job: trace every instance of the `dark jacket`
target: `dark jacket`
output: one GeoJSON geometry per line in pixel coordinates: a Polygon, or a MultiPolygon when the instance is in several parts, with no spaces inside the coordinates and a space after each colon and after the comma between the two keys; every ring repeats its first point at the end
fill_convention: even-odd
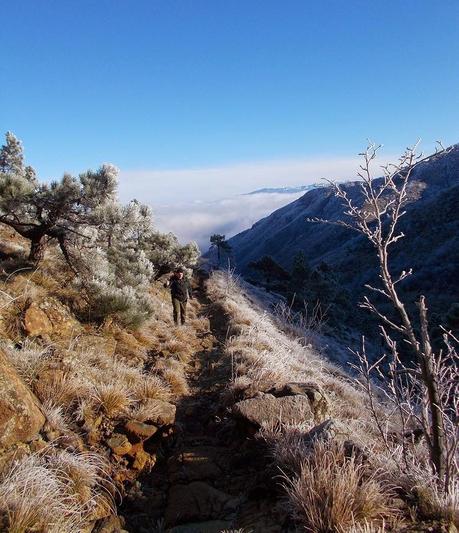
{"type": "Polygon", "coordinates": [[[173,276],[165,283],[170,289],[172,298],[177,299],[182,302],[187,301],[188,297],[192,298],[191,288],[189,282],[185,278],[179,279],[175,276],[173,276]]]}

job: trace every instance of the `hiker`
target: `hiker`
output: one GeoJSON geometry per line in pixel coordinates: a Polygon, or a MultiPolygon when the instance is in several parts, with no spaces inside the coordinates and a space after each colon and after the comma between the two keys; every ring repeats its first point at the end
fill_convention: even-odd
{"type": "Polygon", "coordinates": [[[174,322],[177,326],[179,323],[179,317],[182,325],[186,324],[186,309],[188,298],[192,299],[192,294],[189,282],[184,276],[184,272],[182,268],[178,268],[174,272],[172,276],[168,279],[164,285],[164,287],[169,287],[171,292],[174,322]]]}

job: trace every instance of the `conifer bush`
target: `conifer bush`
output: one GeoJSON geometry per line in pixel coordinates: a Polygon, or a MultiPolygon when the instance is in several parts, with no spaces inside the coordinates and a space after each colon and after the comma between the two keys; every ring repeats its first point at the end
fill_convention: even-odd
{"type": "Polygon", "coordinates": [[[196,265],[200,255],[199,249],[194,242],[182,246],[173,234],[163,234],[154,229],[151,209],[135,200],[123,206],[119,203],[117,197],[117,182],[118,170],[113,165],[105,164],[96,172],[90,170],[75,177],[65,174],[61,180],[49,183],[39,181],[33,168],[25,165],[22,144],[12,133],[8,131],[5,144],[0,148],[0,223],[5,224],[30,241],[28,260],[34,267],[43,260],[48,244],[53,242],[58,245],[73,276],[73,284],[86,302],[87,317],[91,320],[101,321],[110,315],[126,326],[137,327],[151,315],[153,307],[149,292],[151,282],[178,267],[190,269],[196,265]]]}

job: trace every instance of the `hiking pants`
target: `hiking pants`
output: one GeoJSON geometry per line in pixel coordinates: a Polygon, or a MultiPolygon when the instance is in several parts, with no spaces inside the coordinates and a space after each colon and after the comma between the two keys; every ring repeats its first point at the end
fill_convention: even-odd
{"type": "Polygon", "coordinates": [[[180,316],[180,321],[182,325],[185,324],[186,320],[186,311],[187,301],[180,301],[180,300],[176,298],[172,298],[173,311],[173,315],[174,323],[177,325],[179,322],[179,318],[180,316]]]}

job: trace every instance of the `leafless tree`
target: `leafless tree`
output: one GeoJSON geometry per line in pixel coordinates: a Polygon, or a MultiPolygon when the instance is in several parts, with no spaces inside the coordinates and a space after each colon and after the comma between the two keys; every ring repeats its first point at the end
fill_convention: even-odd
{"type": "MultiPolygon", "coordinates": [[[[383,374],[381,368],[382,358],[371,366],[364,350],[355,353],[359,359],[358,367],[370,399],[370,407],[385,443],[389,445],[387,429],[375,404],[370,375],[376,370],[385,380],[384,393],[397,410],[403,431],[402,440],[414,433],[409,431],[411,426],[421,431],[427,443],[432,470],[443,490],[448,491],[451,483],[458,471],[457,456],[459,436],[457,426],[459,401],[458,396],[459,383],[457,341],[449,331],[444,330],[444,349],[435,353],[429,335],[429,327],[425,297],[421,295],[418,302],[419,328],[415,328],[415,320],[402,299],[398,284],[412,274],[411,269],[394,276],[389,268],[391,246],[405,236],[398,228],[399,221],[404,214],[408,198],[409,184],[413,170],[423,159],[417,153],[417,145],[406,150],[395,164],[388,164],[382,167],[382,177],[376,181],[373,177],[373,168],[380,145],[370,144],[362,155],[363,162],[358,173],[363,202],[357,202],[351,199],[342,185],[331,183],[335,194],[344,203],[346,219],[335,222],[319,219],[309,219],[309,221],[333,223],[356,231],[363,235],[373,246],[378,258],[381,286],[365,285],[368,289],[381,295],[390,303],[396,318],[389,317],[367,296],[360,305],[378,317],[382,334],[389,353],[389,373],[383,374]],[[413,366],[404,365],[400,359],[398,343],[400,339],[408,344],[415,357],[413,366]]],[[[441,144],[435,155],[446,152],[441,144]]]]}

